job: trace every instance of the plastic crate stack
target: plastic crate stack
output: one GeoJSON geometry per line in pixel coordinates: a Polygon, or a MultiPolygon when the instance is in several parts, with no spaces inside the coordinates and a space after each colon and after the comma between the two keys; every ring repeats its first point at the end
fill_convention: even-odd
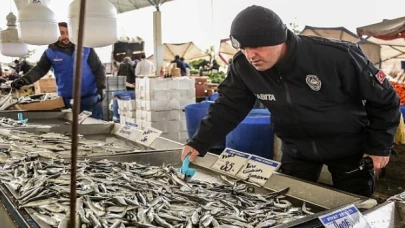
{"type": "Polygon", "coordinates": [[[126,125],[126,122],[136,122],[136,108],[135,95],[135,91],[119,91],[121,92],[117,92],[113,93],[116,100],[117,104],[115,104],[114,105],[114,115],[113,120],[115,121],[119,120],[120,124],[126,125]],[[117,107],[115,107],[115,105],[117,105],[117,107]]]}
{"type": "Polygon", "coordinates": [[[160,78],[145,78],[136,78],[136,123],[143,129],[146,127],[152,127],[162,131],[161,137],[167,138],[175,141],[185,143],[188,137],[184,110],[184,106],[195,103],[195,82],[194,78],[190,77],[160,78]]]}

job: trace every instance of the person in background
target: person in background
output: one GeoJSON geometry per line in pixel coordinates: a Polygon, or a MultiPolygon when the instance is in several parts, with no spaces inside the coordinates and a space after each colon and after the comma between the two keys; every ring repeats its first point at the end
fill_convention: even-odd
{"type": "Polygon", "coordinates": [[[15,65],[14,66],[10,66],[11,68],[15,70],[16,74],[18,75],[20,71],[20,61],[16,59],[15,61],[14,59],[14,63],[15,65]]]}
{"type": "Polygon", "coordinates": [[[215,70],[218,71],[220,67],[220,66],[215,59],[212,61],[212,63],[211,70],[215,70]]]}
{"type": "Polygon", "coordinates": [[[126,76],[126,89],[129,90],[134,90],[135,88],[135,75],[132,66],[132,62],[130,57],[125,57],[119,67],[119,69],[117,75],[118,76],[126,76]]]}
{"type": "Polygon", "coordinates": [[[182,56],[180,59],[181,62],[183,62],[185,68],[191,69],[191,65],[190,67],[189,62],[188,64],[182,56]]]}
{"type": "Polygon", "coordinates": [[[141,56],[141,61],[137,63],[136,69],[135,71],[135,75],[138,76],[146,76],[151,75],[154,69],[153,63],[146,59],[146,57],[143,53],[141,56]]]}
{"type": "Polygon", "coordinates": [[[30,64],[24,59],[25,60],[22,60],[19,66],[19,70],[21,70],[18,72],[22,72],[23,75],[27,73],[28,73],[28,72],[33,66],[30,64]]]}
{"type": "Polygon", "coordinates": [[[182,150],[181,160],[189,154],[191,162],[197,155],[204,156],[209,148],[223,138],[241,122],[251,110],[257,98],[271,113],[271,119],[274,132],[282,141],[281,173],[312,182],[318,181],[323,165],[327,165],[332,177],[334,187],[340,190],[369,197],[374,193],[374,171],[367,169],[350,172],[358,169],[360,160],[364,157],[369,157],[373,162],[374,170],[382,169],[387,165],[392,151],[394,136],[400,120],[399,99],[397,94],[383,72],[375,67],[367,58],[357,44],[318,37],[296,35],[288,29],[277,14],[270,9],[253,5],[241,11],[232,22],[230,36],[233,47],[240,50],[235,55],[228,75],[218,88],[219,97],[210,107],[207,116],[201,122],[195,134],[182,150]]]}
{"type": "MultiPolygon", "coordinates": [[[[20,78],[13,81],[11,85],[13,89],[19,89],[25,85],[30,85],[37,81],[47,74],[50,69],[53,68],[56,80],[58,95],[63,98],[66,108],[70,108],[73,97],[73,92],[75,53],[75,45],[69,41],[69,35],[66,22],[59,23],[60,36],[57,42],[49,45],[47,50],[44,52],[36,66],[35,66],[20,78]]],[[[81,89],[81,101],[80,110],[81,112],[85,110],[92,112],[91,117],[98,119],[103,119],[103,114],[101,102],[105,98],[106,80],[106,75],[104,66],[93,48],[83,48],[83,55],[82,76],[81,89]]]]}
{"type": "Polygon", "coordinates": [[[180,56],[178,55],[176,55],[174,60],[170,63],[176,63],[176,67],[180,69],[181,76],[186,76],[187,74],[186,68],[184,64],[180,59],[180,56]]]}

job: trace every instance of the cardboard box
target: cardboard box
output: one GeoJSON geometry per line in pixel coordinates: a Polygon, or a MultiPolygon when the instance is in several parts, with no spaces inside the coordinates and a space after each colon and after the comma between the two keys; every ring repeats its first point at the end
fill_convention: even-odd
{"type": "Polygon", "coordinates": [[[50,100],[27,104],[18,104],[11,107],[10,109],[17,110],[23,110],[27,111],[32,110],[42,111],[47,110],[52,110],[59,109],[65,107],[65,105],[63,100],[64,99],[60,97],[52,100],[50,100]]]}
{"type": "Polygon", "coordinates": [[[46,93],[52,93],[56,92],[57,88],[56,82],[55,78],[43,78],[34,83],[35,89],[35,94],[46,93]]]}

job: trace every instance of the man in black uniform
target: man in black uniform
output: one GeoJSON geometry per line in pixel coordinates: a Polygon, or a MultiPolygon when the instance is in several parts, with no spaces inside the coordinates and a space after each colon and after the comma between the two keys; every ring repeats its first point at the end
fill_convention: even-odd
{"type": "Polygon", "coordinates": [[[251,6],[240,12],[233,21],[230,34],[233,46],[241,50],[234,57],[228,76],[219,87],[219,98],[211,106],[207,117],[203,119],[196,133],[183,149],[181,159],[191,152],[190,160],[194,160],[197,155],[204,156],[208,149],[235,128],[247,115],[257,99],[271,111],[274,132],[282,141],[283,154],[281,172],[296,177],[314,182],[318,180],[323,164],[327,165],[332,175],[334,185],[337,189],[370,197],[374,190],[374,173],[366,170],[346,174],[346,172],[356,169],[361,158],[368,155],[372,158],[375,170],[386,166],[392,149],[393,141],[400,117],[398,96],[385,77],[384,73],[373,66],[356,44],[316,37],[298,36],[287,29],[277,14],[270,10],[259,6],[251,6]]]}

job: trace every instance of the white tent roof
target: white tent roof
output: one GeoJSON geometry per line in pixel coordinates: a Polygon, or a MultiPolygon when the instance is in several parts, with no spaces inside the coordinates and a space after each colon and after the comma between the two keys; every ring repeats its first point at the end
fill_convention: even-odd
{"type": "MultiPolygon", "coordinates": [[[[405,39],[399,38],[392,40],[386,40],[378,39],[374,37],[370,37],[366,40],[365,44],[369,43],[369,48],[374,48],[375,48],[377,44],[380,48],[380,67],[384,72],[388,73],[397,68],[400,67],[400,61],[405,61],[405,39]],[[372,45],[370,44],[374,44],[374,47],[372,45]]],[[[365,52],[369,49],[361,47],[365,52]]]]}
{"type": "MultiPolygon", "coordinates": [[[[173,61],[176,55],[178,55],[184,58],[186,62],[187,61],[192,61],[198,59],[208,59],[210,58],[210,54],[206,52],[203,51],[199,48],[192,42],[189,42],[185,43],[163,43],[164,54],[163,58],[165,62],[169,62],[173,61]]],[[[153,55],[147,58],[150,60],[154,59],[153,58],[153,55]]]]}
{"type": "Polygon", "coordinates": [[[306,26],[300,34],[300,35],[315,36],[323,37],[332,39],[348,41],[351,42],[356,43],[361,40],[358,36],[349,30],[343,27],[319,27],[306,26]]]}
{"type": "Polygon", "coordinates": [[[237,52],[237,51],[231,44],[230,39],[223,39],[222,41],[221,39],[219,50],[219,56],[224,63],[227,64],[228,64],[228,60],[233,58],[233,57],[237,52]]]}

